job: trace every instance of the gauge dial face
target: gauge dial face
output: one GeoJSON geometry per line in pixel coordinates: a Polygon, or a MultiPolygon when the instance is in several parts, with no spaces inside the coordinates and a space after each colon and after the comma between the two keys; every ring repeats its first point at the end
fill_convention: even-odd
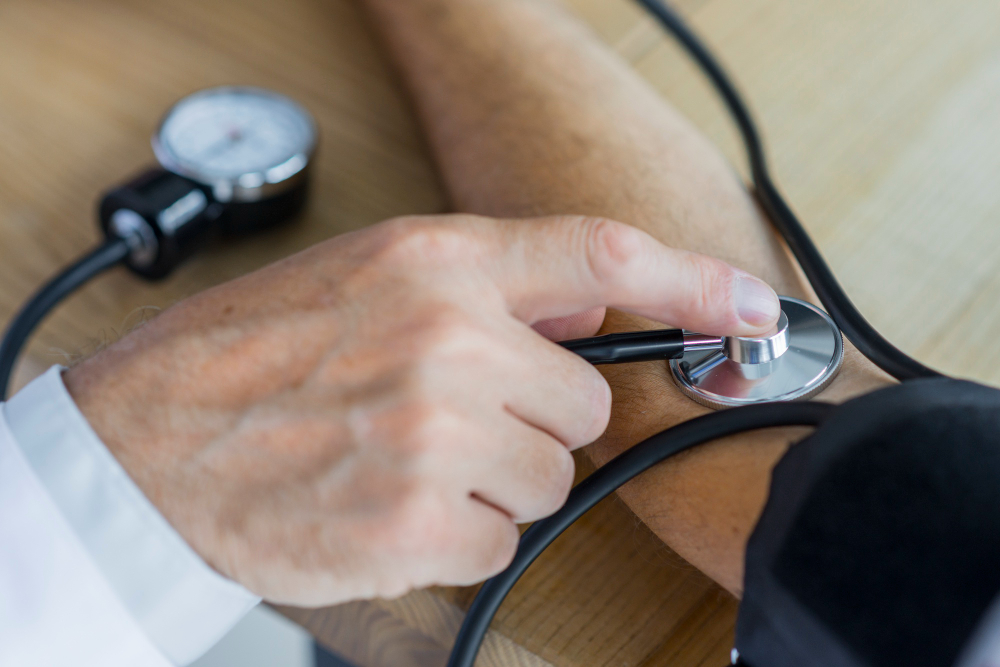
{"type": "Polygon", "coordinates": [[[158,159],[167,169],[214,187],[249,190],[285,181],[305,169],[316,143],[315,124],[307,111],[289,98],[262,89],[229,87],[212,89],[196,93],[179,102],[167,115],[154,138],[153,147],[158,159]]]}

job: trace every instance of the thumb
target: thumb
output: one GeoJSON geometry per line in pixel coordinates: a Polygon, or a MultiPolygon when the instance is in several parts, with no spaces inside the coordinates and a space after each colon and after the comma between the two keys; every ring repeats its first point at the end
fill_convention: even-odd
{"type": "Polygon", "coordinates": [[[500,256],[494,263],[494,277],[515,317],[530,323],[567,316],[600,307],[613,307],[671,325],[713,335],[757,335],[772,329],[780,314],[780,304],[774,291],[760,280],[715,258],[667,247],[637,228],[603,218],[558,217],[527,221],[506,221],[501,224],[500,256]]]}

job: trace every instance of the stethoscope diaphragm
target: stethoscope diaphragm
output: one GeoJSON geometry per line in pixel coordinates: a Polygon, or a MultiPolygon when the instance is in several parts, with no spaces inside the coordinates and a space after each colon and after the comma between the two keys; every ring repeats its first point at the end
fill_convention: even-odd
{"type": "Polygon", "coordinates": [[[839,328],[827,314],[812,304],[790,297],[780,297],[783,315],[775,332],[768,336],[756,339],[728,338],[721,349],[707,350],[686,350],[684,355],[669,362],[672,377],[683,393],[696,402],[715,409],[760,403],[808,399],[823,390],[836,376],[843,362],[843,340],[839,328]]]}

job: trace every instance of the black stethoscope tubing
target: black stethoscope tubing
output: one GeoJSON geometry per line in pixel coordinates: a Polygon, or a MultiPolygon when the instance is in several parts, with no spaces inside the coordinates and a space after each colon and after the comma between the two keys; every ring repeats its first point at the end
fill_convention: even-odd
{"type": "Polygon", "coordinates": [[[784,426],[818,426],[835,411],[836,405],[818,402],[770,403],[734,408],[696,418],[654,436],[636,445],[597,470],[573,489],[566,504],[552,516],[536,522],[522,535],[517,552],[510,566],[484,584],[473,601],[458,634],[447,667],[472,667],[492,620],[506,596],[536,558],[560,535],[578,519],[621,486],[648,469],[677,454],[716,439],[756,429],[784,426]]]}
{"type": "MultiPolygon", "coordinates": [[[[683,451],[718,438],[757,429],[782,426],[819,426],[835,409],[834,405],[817,402],[773,403],[734,408],[696,418],[653,436],[610,461],[574,488],[563,508],[550,517],[534,523],[523,535],[512,563],[505,571],[487,581],[476,596],[459,631],[447,667],[472,667],[490,624],[504,599],[532,562],[575,521],[618,488],[655,465],[683,451]]],[[[943,376],[903,353],[874,329],[852,303],[810,237],[772,181],[759,133],[746,104],[718,61],[675,11],[659,0],[635,0],[646,9],[676,38],[705,73],[724,101],[740,131],[750,163],[754,193],[765,213],[789,246],[824,307],[840,329],[864,356],[899,381],[943,376]]],[[[585,347],[585,342],[573,341],[585,347]]]]}
{"type": "MultiPolygon", "coordinates": [[[[555,515],[535,523],[524,533],[511,567],[485,583],[470,608],[456,640],[447,667],[472,667],[493,616],[512,587],[541,552],[577,519],[626,482],[676,454],[716,438],[756,429],[781,426],[819,426],[835,407],[824,403],[774,403],[735,408],[699,417],[647,439],[600,468],[572,491],[566,504],[555,515]]],[[[725,102],[741,134],[750,164],[755,195],[771,222],[786,241],[824,307],[841,330],[863,355],[899,381],[942,376],[897,349],[871,326],[851,302],[799,220],[784,199],[771,178],[759,132],[741,95],[709,50],[676,13],[660,0],[637,0],[674,36],[701,68],[725,102]]],[[[98,274],[122,262],[129,252],[128,239],[107,242],[58,275],[32,297],[11,322],[0,344],[0,401],[5,396],[18,353],[42,318],[67,296],[98,274]]],[[[681,350],[677,332],[619,334],[601,341],[575,341],[569,346],[593,363],[613,363],[668,357],[681,350]]]]}
{"type": "Polygon", "coordinates": [[[0,402],[5,400],[13,371],[21,349],[40,322],[50,311],[70,294],[96,276],[124,261],[130,251],[128,243],[124,238],[104,243],[67,268],[36,292],[11,321],[0,343],[0,402]]]}

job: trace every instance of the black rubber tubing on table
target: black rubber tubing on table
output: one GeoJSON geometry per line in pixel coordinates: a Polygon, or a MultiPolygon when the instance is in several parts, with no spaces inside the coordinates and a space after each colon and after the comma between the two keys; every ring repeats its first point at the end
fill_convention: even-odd
{"type": "Polygon", "coordinates": [[[129,246],[124,239],[107,241],[67,268],[38,291],[22,308],[12,321],[0,342],[0,402],[6,398],[12,374],[21,350],[41,320],[60,302],[91,279],[123,261],[129,253],[129,246]]]}

